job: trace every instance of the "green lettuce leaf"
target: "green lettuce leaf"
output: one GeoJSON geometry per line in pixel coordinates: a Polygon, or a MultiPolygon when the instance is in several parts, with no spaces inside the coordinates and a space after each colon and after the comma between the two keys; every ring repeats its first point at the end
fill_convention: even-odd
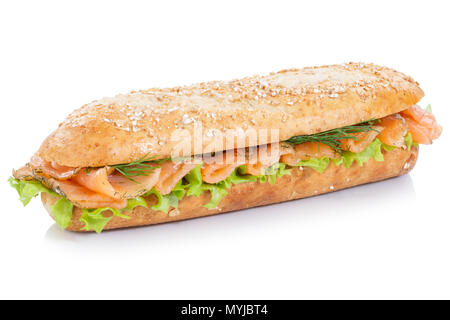
{"type": "Polygon", "coordinates": [[[63,229],[67,228],[70,224],[72,216],[73,205],[70,201],[54,192],[46,187],[40,182],[36,180],[20,180],[10,177],[8,180],[11,186],[18,192],[20,201],[22,202],[24,206],[28,205],[31,199],[43,192],[56,196],[59,198],[54,205],[51,206],[51,211],[55,219],[56,224],[63,229]]]}
{"type": "Polygon", "coordinates": [[[82,230],[90,231],[94,231],[100,233],[111,219],[115,216],[125,219],[130,219],[130,217],[122,213],[127,212],[133,210],[135,207],[140,206],[147,207],[147,204],[144,198],[138,197],[134,199],[129,199],[126,207],[122,209],[118,210],[113,208],[107,207],[92,209],[82,208],[82,215],[80,221],[85,224],[82,230]],[[113,215],[109,217],[102,216],[104,211],[110,211],[113,215]]]}
{"type": "Polygon", "coordinates": [[[246,173],[245,165],[242,165],[235,169],[232,173],[229,178],[225,179],[227,180],[234,185],[250,182],[255,182],[259,179],[257,177],[246,173]]]}
{"type": "Polygon", "coordinates": [[[268,176],[264,175],[260,175],[262,176],[258,176],[258,181],[261,183],[266,183],[268,180],[269,182],[269,180],[268,176]]]}
{"type": "Polygon", "coordinates": [[[82,208],[82,216],[79,220],[85,224],[82,230],[90,231],[92,230],[97,233],[101,233],[101,232],[109,221],[111,220],[113,216],[109,217],[105,217],[101,214],[105,211],[109,211],[110,210],[114,213],[117,209],[108,208],[86,209],[82,208]]]}
{"type": "Polygon", "coordinates": [[[245,182],[245,178],[242,178],[237,175],[236,170],[225,180],[215,184],[210,184],[203,182],[201,174],[201,168],[202,164],[200,164],[190,171],[184,178],[188,183],[186,186],[187,188],[187,196],[198,196],[202,195],[205,191],[209,191],[211,194],[211,200],[203,207],[210,208],[215,208],[223,198],[228,194],[227,190],[231,187],[233,183],[237,184],[245,182]]]}
{"type": "Polygon", "coordinates": [[[178,200],[180,200],[185,196],[186,192],[186,185],[183,185],[182,182],[182,178],[175,186],[171,192],[178,200]]]}
{"type": "Polygon", "coordinates": [[[20,180],[10,177],[8,180],[11,186],[18,192],[20,201],[22,202],[24,206],[28,205],[32,198],[36,197],[38,195],[42,192],[45,192],[53,195],[57,195],[56,193],[47,188],[40,182],[36,180],[32,180],[28,181],[24,180],[20,180]]]}
{"type": "Polygon", "coordinates": [[[412,133],[411,135],[410,131],[405,137],[404,140],[406,147],[407,145],[408,150],[410,150],[412,145],[413,145],[412,133]]]}
{"type": "Polygon", "coordinates": [[[51,205],[51,210],[55,219],[56,224],[63,230],[67,228],[70,224],[72,218],[73,208],[73,204],[68,200],[64,197],[61,196],[59,200],[52,206],[51,205]]]}
{"type": "Polygon", "coordinates": [[[156,195],[158,200],[157,204],[153,205],[152,208],[154,210],[158,210],[162,211],[166,213],[173,207],[173,208],[177,208],[178,206],[179,199],[173,194],[172,193],[165,195],[160,194],[156,189],[152,189],[151,194],[155,194],[156,195]]]}
{"type": "Polygon", "coordinates": [[[393,150],[397,148],[394,146],[389,145],[382,143],[382,148],[386,151],[388,152],[393,150]]]}
{"type": "Polygon", "coordinates": [[[203,183],[201,173],[201,168],[202,164],[199,164],[199,165],[190,171],[184,178],[188,183],[187,188],[187,196],[200,196],[205,190],[203,187],[203,183]]]}
{"type": "Polygon", "coordinates": [[[405,137],[405,140],[404,140],[406,147],[407,145],[408,150],[410,150],[412,146],[418,147],[418,143],[414,142],[412,136],[413,135],[409,132],[405,137]]]}
{"type": "Polygon", "coordinates": [[[139,206],[148,207],[146,202],[144,198],[140,197],[139,197],[132,199],[128,199],[128,201],[127,206],[123,209],[121,210],[122,212],[131,211],[136,207],[139,206]]]}
{"type": "Polygon", "coordinates": [[[211,194],[211,198],[209,202],[205,205],[202,206],[211,209],[217,207],[221,200],[228,194],[226,185],[225,185],[224,181],[223,181],[216,184],[206,184],[206,182],[203,186],[204,190],[209,190],[211,194]]]}
{"type": "Polygon", "coordinates": [[[323,157],[319,159],[315,158],[311,158],[307,160],[303,160],[296,164],[296,166],[305,166],[310,167],[315,170],[321,173],[323,173],[328,166],[331,159],[327,157],[323,157]]]}
{"type": "Polygon", "coordinates": [[[277,183],[276,182],[276,179],[281,177],[287,174],[291,174],[291,169],[286,169],[286,164],[282,163],[276,163],[270,167],[266,168],[264,173],[266,174],[257,177],[260,183],[270,182],[268,183],[273,184],[277,183]]]}
{"type": "Polygon", "coordinates": [[[151,208],[154,210],[159,210],[168,213],[171,207],[178,208],[178,202],[183,198],[186,193],[186,185],[183,185],[182,182],[183,180],[181,179],[170,193],[166,195],[163,195],[154,188],[145,194],[144,196],[147,196],[153,194],[157,197],[158,202],[151,208]]]}
{"type": "Polygon", "coordinates": [[[379,139],[376,139],[368,145],[363,151],[359,153],[355,153],[348,151],[344,151],[339,159],[334,159],[332,160],[335,165],[339,165],[343,164],[348,169],[353,163],[355,161],[361,166],[372,158],[376,161],[380,162],[384,161],[384,157],[382,153],[381,148],[383,145],[379,139]]]}

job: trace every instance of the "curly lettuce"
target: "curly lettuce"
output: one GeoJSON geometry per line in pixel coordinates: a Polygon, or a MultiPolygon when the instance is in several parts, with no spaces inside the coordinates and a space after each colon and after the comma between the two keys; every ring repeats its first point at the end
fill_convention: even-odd
{"type": "Polygon", "coordinates": [[[54,195],[58,195],[46,187],[40,182],[36,180],[20,180],[10,177],[8,180],[11,186],[17,191],[19,195],[19,199],[23,204],[24,206],[28,205],[32,198],[38,196],[41,192],[45,192],[54,195]]]}
{"type": "Polygon", "coordinates": [[[68,200],[64,197],[57,194],[43,185],[42,183],[36,180],[20,180],[10,177],[8,180],[11,186],[17,191],[19,195],[19,199],[23,204],[24,206],[28,205],[32,198],[36,197],[42,192],[50,194],[59,198],[54,205],[51,206],[51,211],[55,219],[56,224],[63,229],[67,228],[70,224],[71,218],[72,218],[73,204],[68,200]]]}
{"type": "Polygon", "coordinates": [[[356,161],[360,167],[364,165],[363,164],[367,162],[373,158],[375,161],[380,162],[384,161],[384,157],[381,150],[383,143],[378,139],[374,139],[362,152],[356,153],[348,151],[344,151],[339,159],[332,159],[332,162],[336,165],[343,165],[348,168],[356,161]]]}
{"type": "Polygon", "coordinates": [[[227,189],[231,188],[234,179],[235,184],[246,182],[247,181],[242,180],[237,176],[235,171],[225,180],[215,184],[210,184],[203,182],[201,174],[201,164],[200,164],[189,172],[184,178],[188,183],[186,187],[187,189],[187,196],[198,196],[202,195],[205,191],[209,191],[211,195],[210,201],[203,206],[211,209],[216,207],[223,198],[228,194],[227,189]]]}
{"type": "Polygon", "coordinates": [[[311,158],[307,160],[303,160],[296,164],[295,166],[303,166],[310,167],[315,170],[321,173],[323,173],[328,166],[330,162],[330,158],[328,157],[323,157],[321,158],[311,158]]]}
{"type": "Polygon", "coordinates": [[[73,205],[69,200],[64,197],[60,196],[60,197],[52,207],[50,208],[53,215],[55,219],[56,224],[62,229],[64,230],[65,229],[70,225],[72,217],[73,209],[73,205]]]}
{"type": "Polygon", "coordinates": [[[163,195],[158,191],[154,188],[145,194],[143,196],[148,196],[154,194],[157,198],[157,203],[151,207],[154,210],[159,210],[168,213],[171,208],[178,208],[178,203],[184,196],[186,192],[185,190],[186,186],[182,184],[182,178],[168,195],[163,195]]]}
{"type": "Polygon", "coordinates": [[[412,146],[417,147],[418,145],[419,144],[413,141],[412,134],[409,132],[405,137],[404,141],[406,146],[408,150],[410,150],[412,146]]]}
{"type": "Polygon", "coordinates": [[[94,231],[97,233],[101,233],[104,228],[111,219],[116,216],[125,219],[130,219],[130,217],[122,213],[131,212],[134,208],[139,206],[148,207],[145,199],[141,197],[138,197],[133,199],[129,199],[126,207],[120,210],[108,207],[89,209],[83,208],[81,216],[79,220],[85,224],[82,230],[90,231],[94,231]],[[102,213],[108,211],[113,214],[105,217],[102,213]]]}
{"type": "MultiPolygon", "coordinates": [[[[8,181],[13,188],[18,192],[20,201],[22,202],[24,206],[28,205],[31,199],[43,192],[58,197],[58,199],[50,208],[56,223],[61,229],[65,229],[71,224],[73,209],[73,204],[66,198],[58,194],[46,187],[40,182],[36,180],[20,180],[10,177],[8,181]]],[[[123,213],[132,210],[138,206],[148,207],[144,199],[140,197],[133,199],[129,199],[127,205],[124,209],[119,210],[107,207],[92,209],[82,209],[82,214],[80,219],[85,225],[81,230],[92,230],[100,233],[113,216],[117,216],[126,219],[131,218],[123,213]],[[102,213],[108,210],[114,214],[109,217],[105,217],[102,213]]]]}

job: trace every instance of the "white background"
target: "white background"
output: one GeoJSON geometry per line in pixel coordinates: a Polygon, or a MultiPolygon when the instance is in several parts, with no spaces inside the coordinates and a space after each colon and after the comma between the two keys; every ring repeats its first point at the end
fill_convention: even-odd
{"type": "Polygon", "coordinates": [[[0,213],[0,298],[280,298],[450,298],[450,247],[449,172],[449,36],[450,26],[448,1],[221,1],[159,1],[79,1],[2,1],[0,7],[0,94],[2,147],[0,183],[2,209],[0,213]],[[421,105],[432,104],[434,113],[445,129],[442,137],[431,146],[423,147],[416,167],[410,175],[313,198],[184,222],[104,233],[100,235],[60,232],[37,199],[24,209],[6,182],[11,170],[27,162],[43,140],[71,110],[91,100],[135,89],[181,85],[202,81],[234,78],[293,67],[338,63],[350,61],[372,62],[392,67],[413,76],[427,93],[421,105]]]}

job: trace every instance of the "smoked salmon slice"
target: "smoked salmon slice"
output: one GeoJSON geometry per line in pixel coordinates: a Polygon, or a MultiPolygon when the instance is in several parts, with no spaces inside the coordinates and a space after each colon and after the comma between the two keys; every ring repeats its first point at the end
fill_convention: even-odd
{"type": "Polygon", "coordinates": [[[87,169],[83,169],[75,176],[71,179],[74,181],[88,189],[108,196],[112,198],[116,197],[116,192],[115,190],[108,180],[108,174],[112,172],[106,167],[98,169],[92,169],[88,171],[87,169]]]}
{"type": "Polygon", "coordinates": [[[69,167],[59,165],[54,162],[48,162],[44,160],[36,154],[31,158],[31,160],[29,164],[36,174],[42,175],[58,179],[59,180],[65,180],[69,179],[73,176],[78,172],[79,168],[69,167]]]}
{"type": "Polygon", "coordinates": [[[163,195],[169,194],[178,182],[188,173],[199,164],[193,163],[175,162],[171,161],[167,161],[157,165],[161,167],[160,168],[161,173],[160,174],[155,185],[155,189],[163,195]]]}
{"type": "Polygon", "coordinates": [[[442,127],[438,124],[433,114],[426,111],[417,106],[414,106],[410,108],[401,112],[401,114],[407,122],[408,130],[411,134],[414,141],[421,144],[431,144],[432,140],[436,139],[440,136],[442,131],[442,127]]]}
{"type": "Polygon", "coordinates": [[[281,160],[280,161],[288,165],[294,166],[298,164],[301,160],[307,160],[311,158],[323,158],[321,157],[337,158],[338,154],[329,146],[325,144],[318,142],[306,142],[300,144],[294,145],[293,152],[281,156],[281,160]]]}
{"type": "Polygon", "coordinates": [[[28,165],[26,165],[21,168],[17,170],[13,170],[13,177],[19,180],[33,180],[34,178],[32,170],[30,166],[28,165]]]}
{"type": "Polygon", "coordinates": [[[408,131],[408,127],[406,122],[404,118],[398,114],[394,114],[380,119],[380,121],[377,125],[382,127],[383,129],[377,137],[381,142],[387,145],[398,147],[404,146],[404,139],[408,131]]]}
{"type": "Polygon", "coordinates": [[[378,126],[372,126],[374,130],[363,132],[353,134],[349,134],[356,137],[356,139],[345,139],[341,140],[341,145],[342,149],[346,151],[350,151],[356,153],[362,152],[376,137],[376,136],[380,134],[384,127],[378,126]]]}
{"type": "Polygon", "coordinates": [[[211,164],[204,164],[201,169],[202,179],[205,182],[212,184],[214,184],[224,180],[230,176],[231,174],[239,164],[223,164],[215,162],[211,164]]]}
{"type": "Polygon", "coordinates": [[[71,179],[80,185],[88,189],[116,199],[132,198],[141,195],[152,188],[158,180],[161,169],[157,168],[154,169],[146,175],[138,176],[134,176],[133,181],[124,176],[110,167],[103,167],[103,168],[87,170],[83,169],[75,176],[71,179]]]}
{"type": "Polygon", "coordinates": [[[429,128],[419,123],[418,124],[415,120],[406,117],[405,119],[407,123],[409,132],[411,133],[413,141],[420,144],[432,144],[432,140],[429,128]]]}
{"type": "Polygon", "coordinates": [[[207,183],[214,184],[224,180],[229,177],[235,168],[245,163],[245,156],[244,158],[240,156],[243,149],[238,150],[231,156],[226,152],[219,153],[210,158],[204,158],[204,162],[201,169],[202,180],[207,183]]]}
{"type": "Polygon", "coordinates": [[[126,207],[128,202],[126,199],[115,199],[94,191],[92,191],[80,185],[73,181],[67,180],[63,180],[61,181],[55,181],[52,187],[58,189],[73,203],[83,208],[91,208],[110,207],[116,209],[122,209],[126,207]]]}
{"type": "Polygon", "coordinates": [[[133,177],[134,182],[128,179],[119,172],[115,171],[108,176],[108,180],[111,185],[115,191],[115,198],[134,198],[139,196],[145,193],[153,188],[157,182],[160,176],[161,168],[153,168],[151,173],[149,172],[147,176],[137,176],[133,177]]]}

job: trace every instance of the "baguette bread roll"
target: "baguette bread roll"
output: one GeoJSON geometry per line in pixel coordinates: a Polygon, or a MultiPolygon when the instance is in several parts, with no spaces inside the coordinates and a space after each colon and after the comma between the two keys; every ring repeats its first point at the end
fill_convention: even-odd
{"type": "MultiPolygon", "coordinates": [[[[192,196],[183,198],[179,203],[178,209],[174,209],[167,214],[163,212],[149,209],[156,202],[153,196],[146,198],[149,208],[137,207],[128,214],[132,219],[125,219],[117,217],[113,217],[106,226],[104,230],[148,225],[175,221],[194,218],[243,209],[277,203],[321,194],[402,175],[408,173],[415,165],[418,154],[418,147],[412,147],[410,150],[399,148],[389,152],[384,152],[385,161],[379,162],[371,159],[361,167],[355,161],[349,169],[343,166],[335,166],[332,162],[323,174],[306,167],[302,170],[295,168],[291,171],[291,175],[286,175],[278,179],[274,185],[268,183],[252,182],[235,185],[228,191],[228,195],[220,202],[218,207],[211,209],[201,207],[209,201],[210,193],[206,192],[199,197],[192,196]]],[[[79,220],[81,216],[81,208],[74,207],[71,224],[66,230],[80,231],[84,225],[79,220]]],[[[41,197],[43,204],[53,218],[50,208],[56,201],[57,197],[42,192],[41,197]]]]}
{"type": "Polygon", "coordinates": [[[216,81],[178,88],[144,90],[95,101],[82,107],[71,114],[44,142],[38,152],[38,156],[47,161],[70,167],[96,167],[133,162],[146,156],[152,156],[156,159],[169,157],[177,146],[190,145],[189,155],[197,154],[194,142],[183,140],[191,136],[199,145],[200,153],[204,153],[244,147],[244,145],[227,145],[239,129],[256,131],[256,139],[245,141],[245,147],[275,142],[273,137],[265,138],[259,129],[278,130],[277,143],[295,136],[316,133],[390,115],[408,108],[417,103],[424,95],[418,84],[409,77],[391,69],[370,64],[351,63],[347,64],[285,70],[265,76],[257,76],[224,82],[216,81]],[[201,127],[201,142],[194,132],[201,127]],[[177,139],[177,134],[184,130],[185,134],[177,139]]]}

